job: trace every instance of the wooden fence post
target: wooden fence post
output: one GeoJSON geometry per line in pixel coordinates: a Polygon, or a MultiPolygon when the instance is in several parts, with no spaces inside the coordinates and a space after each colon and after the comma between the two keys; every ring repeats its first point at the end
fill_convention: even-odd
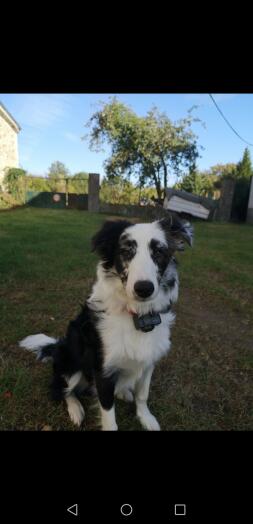
{"type": "Polygon", "coordinates": [[[95,212],[99,212],[99,174],[91,173],[89,174],[88,187],[88,211],[95,212]]]}
{"type": "Polygon", "coordinates": [[[235,188],[235,180],[231,178],[228,178],[223,180],[221,189],[221,193],[218,205],[217,212],[215,216],[215,219],[221,221],[230,221],[233,199],[235,188]]]}
{"type": "Polygon", "coordinates": [[[67,177],[66,180],[66,185],[65,189],[66,203],[66,207],[68,207],[68,181],[69,181],[67,177]]]}

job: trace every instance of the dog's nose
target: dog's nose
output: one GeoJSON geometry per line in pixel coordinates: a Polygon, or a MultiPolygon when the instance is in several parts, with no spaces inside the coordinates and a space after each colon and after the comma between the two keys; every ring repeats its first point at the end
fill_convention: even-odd
{"type": "Polygon", "coordinates": [[[137,281],[134,286],[134,290],[137,295],[142,298],[146,298],[152,295],[152,294],[154,290],[154,286],[152,282],[147,280],[139,280],[141,281],[137,281]]]}

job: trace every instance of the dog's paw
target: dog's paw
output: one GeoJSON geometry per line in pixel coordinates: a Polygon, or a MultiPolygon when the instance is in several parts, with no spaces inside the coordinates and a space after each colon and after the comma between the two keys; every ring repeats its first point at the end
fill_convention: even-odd
{"type": "Polygon", "coordinates": [[[134,398],[133,393],[128,389],[122,389],[124,390],[120,390],[117,394],[116,392],[116,397],[121,400],[123,400],[127,402],[133,402],[134,398]]]}
{"type": "Polygon", "coordinates": [[[105,422],[102,426],[102,431],[117,431],[118,429],[118,427],[116,423],[114,424],[105,424],[105,422]]]}
{"type": "Polygon", "coordinates": [[[70,397],[66,399],[68,410],[69,415],[71,420],[76,426],[80,427],[83,421],[85,414],[83,407],[77,398],[73,397],[70,397]]]}
{"type": "Polygon", "coordinates": [[[148,411],[144,412],[146,413],[139,413],[138,416],[140,422],[144,429],[151,431],[160,431],[160,427],[158,422],[154,416],[148,411]]]}

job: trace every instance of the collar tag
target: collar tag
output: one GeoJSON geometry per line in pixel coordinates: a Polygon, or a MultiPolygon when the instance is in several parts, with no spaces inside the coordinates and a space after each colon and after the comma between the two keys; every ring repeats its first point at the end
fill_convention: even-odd
{"type": "Polygon", "coordinates": [[[137,330],[141,330],[144,332],[149,332],[153,330],[155,326],[159,325],[161,322],[161,318],[159,314],[159,313],[150,313],[140,316],[136,315],[138,314],[133,314],[133,319],[135,327],[137,330]]]}

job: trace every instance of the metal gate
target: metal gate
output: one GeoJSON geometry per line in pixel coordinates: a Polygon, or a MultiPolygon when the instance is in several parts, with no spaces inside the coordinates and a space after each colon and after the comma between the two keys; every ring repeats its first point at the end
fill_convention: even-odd
{"type": "Polygon", "coordinates": [[[25,202],[30,206],[35,207],[46,208],[63,209],[67,208],[74,209],[88,210],[88,194],[80,194],[56,192],[26,191],[26,197],[25,202]]]}

